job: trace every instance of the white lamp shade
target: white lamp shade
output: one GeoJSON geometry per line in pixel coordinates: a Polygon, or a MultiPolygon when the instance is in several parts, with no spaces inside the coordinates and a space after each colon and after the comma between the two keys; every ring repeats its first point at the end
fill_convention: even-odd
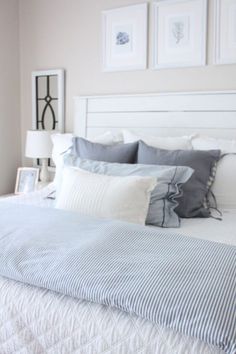
{"type": "Polygon", "coordinates": [[[31,158],[50,158],[52,154],[52,147],[51,132],[49,131],[43,131],[35,130],[37,131],[30,130],[32,131],[27,131],[26,147],[25,152],[25,156],[31,158]]]}

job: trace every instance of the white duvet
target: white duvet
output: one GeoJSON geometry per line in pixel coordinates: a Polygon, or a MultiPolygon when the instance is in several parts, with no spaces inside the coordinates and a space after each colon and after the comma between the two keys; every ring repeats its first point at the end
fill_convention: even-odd
{"type": "MultiPolygon", "coordinates": [[[[0,354],[9,354],[13,353],[26,354],[39,354],[43,353],[58,354],[69,354],[73,353],[84,354],[127,354],[131,353],[160,354],[217,354],[222,352],[217,349],[192,338],[187,337],[149,322],[127,314],[115,309],[74,299],[45,290],[36,288],[5,279],[0,277],[0,354]]],[[[211,219],[183,220],[181,232],[196,237],[202,237],[220,242],[231,243],[235,244],[236,235],[235,226],[236,211],[225,211],[223,222],[211,219]]],[[[48,207],[53,206],[53,201],[44,198],[52,189],[51,185],[48,188],[26,196],[11,198],[13,203],[23,203],[48,207]]]]}

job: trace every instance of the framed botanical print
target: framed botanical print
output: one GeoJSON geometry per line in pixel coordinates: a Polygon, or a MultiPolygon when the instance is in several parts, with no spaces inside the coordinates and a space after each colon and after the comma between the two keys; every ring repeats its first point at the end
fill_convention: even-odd
{"type": "Polygon", "coordinates": [[[215,64],[225,64],[236,63],[236,0],[215,0],[215,60],[215,64]]]}
{"type": "Polygon", "coordinates": [[[164,1],[159,1],[154,3],[154,68],[158,69],[165,68],[180,67],[201,66],[206,64],[206,41],[207,19],[207,0],[168,0],[164,1]]]}
{"type": "Polygon", "coordinates": [[[147,65],[147,11],[148,5],[146,3],[104,11],[102,14],[103,22],[103,71],[110,71],[139,70],[146,69],[147,65]]]}

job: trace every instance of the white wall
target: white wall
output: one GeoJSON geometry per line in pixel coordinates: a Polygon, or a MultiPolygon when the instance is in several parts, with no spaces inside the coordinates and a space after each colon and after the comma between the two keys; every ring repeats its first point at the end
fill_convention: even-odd
{"type": "MultiPolygon", "coordinates": [[[[101,31],[101,10],[145,2],[141,0],[35,0],[20,0],[21,55],[21,93],[22,115],[22,136],[24,145],[25,132],[31,125],[31,71],[39,69],[60,68],[65,68],[66,72],[66,127],[67,131],[72,131],[73,96],[83,94],[130,93],[173,91],[218,90],[236,89],[236,65],[218,66],[212,66],[213,38],[213,0],[209,0],[209,45],[208,60],[211,65],[204,67],[154,71],[150,69],[145,71],[114,73],[102,73],[101,68],[102,38],[101,31]]],[[[150,59],[152,52],[152,44],[150,44],[150,59]]],[[[152,29],[152,16],[150,16],[150,25],[152,29]]]]}
{"type": "Polygon", "coordinates": [[[19,92],[19,33],[18,29],[19,25],[18,16],[18,0],[0,0],[0,195],[14,191],[14,187],[17,167],[20,165],[21,150],[20,137],[20,115],[19,92]]]}

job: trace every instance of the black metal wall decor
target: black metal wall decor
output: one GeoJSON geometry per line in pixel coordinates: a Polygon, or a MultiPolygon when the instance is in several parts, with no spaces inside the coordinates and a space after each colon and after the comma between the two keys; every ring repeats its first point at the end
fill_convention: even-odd
{"type": "Polygon", "coordinates": [[[44,131],[46,126],[45,122],[47,110],[49,111],[51,118],[51,130],[55,130],[58,123],[53,105],[51,103],[58,100],[58,97],[54,97],[51,93],[51,89],[50,84],[52,80],[55,76],[49,75],[48,75],[44,77],[36,77],[36,120],[37,130],[41,128],[44,131]],[[46,95],[43,96],[45,97],[40,97],[39,92],[38,94],[40,83],[40,82],[42,78],[46,78],[46,95]],[[42,112],[39,112],[39,105],[43,101],[44,105],[42,112]]]}
{"type": "MultiPolygon", "coordinates": [[[[61,70],[52,70],[36,71],[32,73],[32,126],[33,130],[53,130],[64,133],[64,70],[60,69],[61,70]]],[[[49,159],[49,166],[51,166],[51,162],[49,159]]],[[[39,165],[39,161],[37,161],[37,165],[39,165]]]]}

